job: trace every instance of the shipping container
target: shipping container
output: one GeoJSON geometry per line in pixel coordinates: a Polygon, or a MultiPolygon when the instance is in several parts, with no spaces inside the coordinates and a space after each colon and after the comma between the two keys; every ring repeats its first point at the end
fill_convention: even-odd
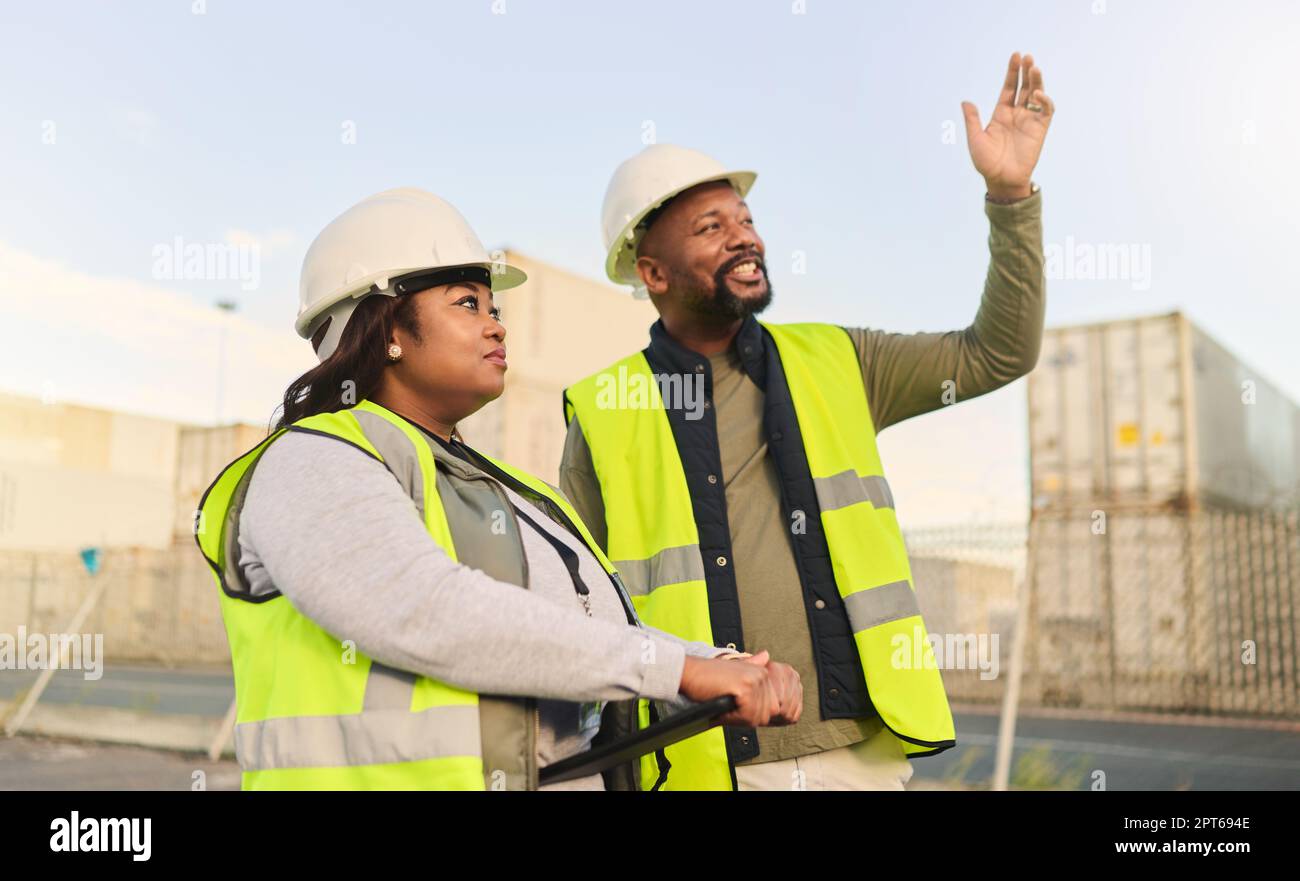
{"type": "Polygon", "coordinates": [[[1026,699],[1040,704],[1094,708],[1234,713],[1299,718],[1295,609],[1300,603],[1300,482],[1300,408],[1179,313],[1049,330],[1028,387],[1032,502],[1029,539],[1030,631],[1027,643],[1026,699]]]}
{"type": "Polygon", "coordinates": [[[1300,718],[1300,678],[1297,674],[1297,609],[1300,605],[1300,528],[1295,511],[1224,509],[1203,505],[1192,511],[1172,511],[1161,505],[1112,509],[1084,505],[1072,510],[1036,510],[1029,530],[1030,620],[1026,659],[1026,701],[1044,705],[1109,709],[1232,713],[1285,718],[1300,718]]]}
{"type": "Polygon", "coordinates": [[[1032,509],[1072,510],[1084,504],[1129,505],[1144,510],[1162,505],[1177,511],[1202,504],[1229,507],[1289,509],[1300,501],[1300,408],[1178,312],[1165,315],[1046,330],[1038,366],[1028,377],[1032,509]]]}

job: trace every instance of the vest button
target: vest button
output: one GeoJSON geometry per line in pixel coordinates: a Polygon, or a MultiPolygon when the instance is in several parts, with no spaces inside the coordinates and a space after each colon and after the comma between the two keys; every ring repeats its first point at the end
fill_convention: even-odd
{"type": "Polygon", "coordinates": [[[747,745],[749,744],[749,737],[743,734],[740,739],[742,744],[747,745]]]}
{"type": "Polygon", "coordinates": [[[716,558],[716,562],[719,567],[725,567],[727,564],[727,558],[721,555],[716,558]]]}
{"type": "Polygon", "coordinates": [[[830,688],[828,694],[832,697],[839,697],[839,692],[838,688],[830,688]]]}
{"type": "Polygon", "coordinates": [[[725,647],[732,651],[737,651],[735,642],[728,642],[725,647]]]}
{"type": "Polygon", "coordinates": [[[711,401],[707,400],[706,400],[703,405],[704,409],[710,409],[711,407],[711,401]]]}
{"type": "Polygon", "coordinates": [[[824,600],[817,599],[814,604],[817,609],[821,610],[826,608],[826,604],[824,600]]]}
{"type": "Polygon", "coordinates": [[[716,475],[710,474],[706,477],[709,484],[717,484],[717,479],[716,475]]]}
{"type": "Polygon", "coordinates": [[[695,365],[695,372],[703,372],[705,368],[703,363],[699,363],[695,365]]]}

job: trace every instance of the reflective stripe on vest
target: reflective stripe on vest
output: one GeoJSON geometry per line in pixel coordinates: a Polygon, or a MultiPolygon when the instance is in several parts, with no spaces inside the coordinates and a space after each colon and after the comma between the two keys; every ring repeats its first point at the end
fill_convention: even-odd
{"type": "Polygon", "coordinates": [[[239,724],[235,731],[236,748],[244,771],[260,771],[283,768],[326,767],[377,764],[476,755],[481,747],[477,708],[471,705],[457,706],[453,705],[412,713],[407,710],[366,710],[360,714],[329,716],[289,716],[239,724]]]}
{"type": "MultiPolygon", "coordinates": [[[[225,588],[239,582],[237,536],[239,512],[256,462],[283,429],[234,461],[209,488],[201,504],[197,540],[222,589],[222,610],[231,646],[237,697],[236,747],[246,789],[485,789],[478,695],[423,676],[387,667],[350,648],[294,609],[284,596],[241,598],[225,588]]],[[[351,444],[384,463],[412,499],[431,537],[455,560],[451,532],[437,491],[435,462],[429,444],[414,426],[382,407],[365,400],[352,409],[302,419],[290,429],[323,434],[351,444]]],[[[497,462],[503,471],[566,509],[567,503],[540,480],[497,462]]],[[[596,551],[608,571],[613,567],[596,551]]]]}
{"type": "MultiPolygon", "coordinates": [[[[951,714],[913,590],[909,561],[895,514],[893,497],[881,467],[859,363],[850,337],[838,326],[817,324],[764,325],[775,342],[795,410],[817,498],[837,588],[845,603],[872,703],[908,755],[932,754],[955,743],[951,714]]],[[[637,353],[568,389],[566,415],[577,417],[588,444],[606,508],[610,553],[631,586],[635,580],[643,588],[642,615],[646,623],[688,638],[710,641],[707,599],[689,495],[671,431],[645,356],[637,353]],[[652,406],[621,410],[613,390],[620,370],[644,375],[652,406]],[[697,578],[701,598],[687,604],[674,595],[673,579],[686,575],[697,578]],[[657,538],[655,519],[673,521],[682,534],[670,542],[657,538]],[[693,552],[694,565],[683,560],[693,552]]],[[[704,773],[675,762],[670,779],[701,778],[704,773]]]]}
{"type": "Polygon", "coordinates": [[[636,559],[618,560],[615,564],[633,596],[647,596],[654,590],[660,587],[694,581],[705,581],[705,572],[698,544],[692,544],[663,549],[647,559],[636,559]]]}

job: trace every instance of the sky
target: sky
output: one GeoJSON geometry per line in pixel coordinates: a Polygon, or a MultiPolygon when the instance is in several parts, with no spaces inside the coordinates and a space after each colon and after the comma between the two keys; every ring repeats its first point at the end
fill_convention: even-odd
{"type": "MultiPolygon", "coordinates": [[[[959,102],[973,100],[986,122],[1011,51],[1032,51],[1058,110],[1034,179],[1042,186],[1050,326],[1181,310],[1290,397],[1300,399],[1300,358],[1294,357],[1300,286],[1295,266],[1300,144],[1300,3],[1095,0],[895,3],[774,0],[645,3],[548,0],[341,3],[210,0],[110,4],[54,0],[0,10],[0,85],[6,104],[0,127],[0,390],[201,422],[266,419],[285,383],[314,360],[292,331],[301,256],[319,228],[359,198],[395,186],[422,186],[455,203],[490,246],[509,246],[581,275],[601,277],[600,202],[613,167],[652,140],[687,145],[760,175],[748,200],[766,245],[776,299],[765,317],[914,331],[964,328],[976,312],[988,258],[982,184],[967,155],[959,102]],[[192,244],[256,246],[256,265],[205,264],[197,279],[167,257],[192,244]],[[1133,255],[1128,271],[1073,278],[1071,255],[1103,246],[1133,255]]],[[[1023,478],[1025,382],[889,430],[881,448],[912,473],[918,499],[927,485],[970,484],[969,511],[1005,514],[1007,477],[1023,478]]]]}

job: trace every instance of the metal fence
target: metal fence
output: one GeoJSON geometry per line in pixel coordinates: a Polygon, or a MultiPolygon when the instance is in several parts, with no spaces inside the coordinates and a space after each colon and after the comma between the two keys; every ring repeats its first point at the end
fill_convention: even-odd
{"type": "Polygon", "coordinates": [[[1190,512],[1138,509],[1132,510],[1044,513],[1031,528],[1031,621],[1026,670],[1031,673],[1029,693],[1046,705],[1300,718],[1295,610],[1300,601],[1300,536],[1296,512],[1205,510],[1190,512]]]}
{"type": "Polygon", "coordinates": [[[951,700],[994,703],[1003,696],[1015,624],[1019,577],[1027,578],[1027,639],[1020,705],[1106,711],[1206,714],[1300,720],[1300,657],[1296,611],[1300,604],[1300,511],[1180,510],[1136,507],[1037,511],[1028,530],[1012,525],[909,532],[907,538],[918,595],[936,649],[951,700]],[[943,640],[966,647],[957,656],[943,640]],[[973,651],[983,666],[968,662],[973,651]]]}
{"type": "Polygon", "coordinates": [[[1009,671],[1019,592],[1026,565],[1027,530],[1025,524],[997,523],[972,523],[904,532],[919,602],[950,701],[994,703],[1001,700],[1009,671]]]}
{"type": "MultiPolygon", "coordinates": [[[[976,524],[906,532],[919,601],[953,702],[1001,701],[1008,675],[1022,577],[1029,604],[1021,705],[1032,706],[1300,719],[1300,637],[1296,613],[1300,603],[1300,512],[1189,511],[1135,509],[1038,511],[1030,524],[976,524]]],[[[90,576],[73,553],[0,552],[0,633],[60,632],[92,588],[92,578],[105,580],[105,592],[82,630],[104,635],[104,660],[176,664],[229,663],[217,589],[194,545],[185,540],[166,550],[106,550],[99,575],[90,576]]]]}
{"type": "Polygon", "coordinates": [[[218,592],[208,568],[191,540],[166,549],[108,549],[103,552],[99,572],[91,576],[77,553],[0,551],[0,633],[16,634],[20,625],[30,634],[61,633],[97,582],[104,582],[104,592],[79,632],[102,635],[105,661],[150,662],[173,665],[229,662],[229,649],[221,617],[218,592]]]}

